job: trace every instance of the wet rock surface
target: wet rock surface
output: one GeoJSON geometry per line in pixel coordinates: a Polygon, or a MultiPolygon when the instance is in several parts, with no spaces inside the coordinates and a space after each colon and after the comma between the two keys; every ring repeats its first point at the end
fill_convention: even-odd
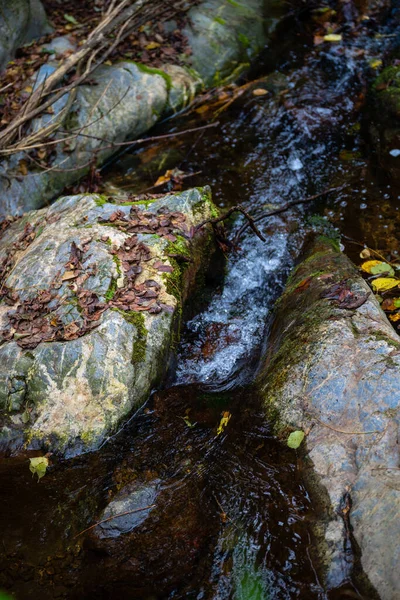
{"type": "MultiPolygon", "coordinates": [[[[277,304],[268,353],[259,380],[264,394],[266,414],[276,419],[276,432],[286,439],[290,431],[301,429],[307,434],[305,459],[308,470],[308,480],[316,498],[324,505],[323,550],[328,586],[337,586],[353,573],[368,589],[369,581],[383,600],[395,598],[400,584],[396,566],[400,550],[398,528],[400,508],[398,427],[399,423],[400,357],[400,341],[366,284],[346,257],[339,252],[336,241],[320,237],[311,243],[289,281],[282,297],[277,304]],[[356,573],[361,564],[364,574],[356,573]]],[[[369,588],[367,597],[374,597],[374,591],[369,588]]]]}
{"type": "Polygon", "coordinates": [[[206,86],[217,85],[228,78],[234,78],[249,65],[251,59],[262,50],[271,34],[284,13],[285,9],[282,3],[276,0],[248,0],[244,2],[222,2],[218,0],[206,0],[189,12],[190,21],[185,31],[193,51],[191,60],[192,65],[201,76],[206,86]]]}
{"type": "Polygon", "coordinates": [[[159,481],[155,481],[147,485],[134,483],[127,486],[117,495],[104,511],[101,518],[102,523],[98,527],[97,537],[101,539],[104,538],[115,538],[121,535],[129,532],[140,525],[146,520],[154,504],[158,494],[159,481]]]}
{"type": "Polygon", "coordinates": [[[97,447],[131,409],[141,405],[167,368],[170,347],[181,318],[182,306],[193,286],[198,272],[206,264],[212,250],[210,232],[205,228],[194,236],[193,227],[214,212],[208,188],[164,196],[146,204],[130,203],[118,206],[97,195],[63,197],[49,209],[26,214],[22,219],[7,223],[0,242],[2,284],[0,365],[1,440],[3,448],[20,446],[22,442],[73,453],[97,447]]]}

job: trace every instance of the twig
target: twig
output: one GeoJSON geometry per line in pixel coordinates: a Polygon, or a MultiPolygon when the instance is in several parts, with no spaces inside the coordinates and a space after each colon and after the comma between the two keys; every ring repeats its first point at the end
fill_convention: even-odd
{"type": "MultiPolygon", "coordinates": [[[[319,193],[312,195],[300,200],[287,203],[278,208],[263,214],[259,216],[254,218],[254,222],[258,222],[272,216],[285,212],[294,206],[310,202],[330,193],[335,191],[339,191],[343,189],[350,184],[345,184],[338,187],[330,188],[326,189],[319,193]]],[[[243,233],[250,224],[251,223],[245,223],[238,231],[236,235],[234,240],[234,244],[237,244],[239,239],[243,233]]]]}
{"type": "Polygon", "coordinates": [[[117,518],[131,514],[137,513],[138,512],[147,510],[156,506],[155,504],[154,504],[144,507],[128,511],[111,516],[96,523],[84,530],[75,535],[73,539],[74,539],[87,532],[91,530],[97,526],[110,521],[117,518]]]}
{"type": "Polygon", "coordinates": [[[210,223],[213,227],[218,223],[223,221],[230,217],[234,212],[239,212],[243,214],[247,220],[248,224],[261,241],[266,242],[266,239],[261,233],[255,224],[254,220],[244,208],[240,205],[236,205],[228,210],[228,211],[219,217],[214,218],[205,220],[198,224],[195,229],[195,233],[205,225],[210,223]]]}
{"type": "Polygon", "coordinates": [[[338,433],[349,435],[363,435],[380,434],[385,432],[385,430],[383,431],[368,431],[364,432],[356,431],[344,431],[333,427],[323,422],[317,417],[315,415],[311,415],[311,418],[316,420],[317,422],[323,426],[328,428],[338,433]]]}

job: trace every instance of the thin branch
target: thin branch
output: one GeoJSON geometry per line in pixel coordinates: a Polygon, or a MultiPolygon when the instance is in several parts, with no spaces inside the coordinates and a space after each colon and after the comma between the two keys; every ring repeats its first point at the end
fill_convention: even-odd
{"type": "Polygon", "coordinates": [[[200,224],[195,227],[195,233],[207,224],[211,224],[213,227],[220,222],[225,220],[231,216],[235,212],[239,212],[243,214],[247,220],[248,224],[261,241],[266,242],[266,239],[261,233],[255,224],[254,220],[246,210],[240,205],[236,205],[228,210],[228,211],[219,217],[204,220],[200,224]]]}
{"type": "MultiPolygon", "coordinates": [[[[302,204],[308,203],[321,197],[333,192],[342,190],[350,184],[344,184],[344,185],[323,190],[323,191],[300,200],[286,203],[278,208],[258,216],[254,218],[254,222],[258,222],[263,220],[269,217],[285,212],[295,206],[302,204]]],[[[236,235],[234,240],[234,244],[237,244],[239,239],[250,224],[246,221],[238,231],[236,235]]]]}
{"type": "Polygon", "coordinates": [[[120,517],[151,509],[157,505],[154,504],[144,507],[128,511],[111,516],[96,523],[84,530],[75,535],[73,539],[74,539],[100,525],[120,517]]]}

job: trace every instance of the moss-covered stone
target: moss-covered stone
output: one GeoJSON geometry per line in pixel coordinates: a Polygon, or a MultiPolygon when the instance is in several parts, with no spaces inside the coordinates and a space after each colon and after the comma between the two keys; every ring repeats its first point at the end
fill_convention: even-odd
{"type": "MultiPolygon", "coordinates": [[[[376,597],[372,584],[382,598],[392,598],[398,583],[389,580],[394,568],[393,557],[400,551],[399,532],[393,533],[391,523],[400,517],[400,494],[394,494],[376,474],[376,469],[384,470],[397,460],[398,454],[396,432],[400,424],[400,339],[391,327],[366,283],[348,259],[338,249],[336,238],[315,234],[308,240],[303,254],[276,306],[266,355],[258,379],[258,385],[263,395],[266,416],[272,420],[275,433],[286,443],[288,431],[301,430],[307,433],[306,443],[301,451],[307,454],[305,475],[312,497],[323,507],[316,531],[318,543],[316,549],[321,571],[328,587],[337,586],[351,575],[351,564],[342,562],[342,552],[346,537],[343,521],[338,515],[344,494],[350,492],[353,504],[350,519],[353,529],[355,543],[361,551],[361,562],[353,574],[367,597],[376,597]],[[379,497],[379,510],[375,505],[379,497]]],[[[360,558],[358,549],[353,558],[357,562],[360,558]]]]}
{"type": "MultiPolygon", "coordinates": [[[[137,272],[130,272],[117,252],[126,253],[125,240],[132,236],[118,227],[107,227],[108,220],[115,210],[115,205],[94,196],[81,195],[62,198],[50,208],[29,214],[29,221],[34,228],[37,224],[44,229],[18,257],[12,271],[4,283],[11,289],[18,288],[21,301],[32,297],[32,289],[51,289],[56,296],[51,314],[57,317],[54,334],[48,341],[32,340],[32,348],[26,351],[18,337],[0,346],[0,437],[5,445],[35,445],[70,455],[98,447],[109,433],[115,430],[132,409],[141,405],[155,386],[159,384],[167,369],[169,357],[179,337],[184,304],[195,286],[197,274],[210,258],[211,227],[202,228],[190,241],[177,232],[177,241],[169,242],[160,235],[141,233],[140,240],[147,248],[146,260],[142,261],[137,272]],[[74,281],[74,287],[67,283],[53,288],[53,283],[66,269],[70,257],[72,243],[84,249],[81,259],[85,277],[74,281]],[[135,301],[136,287],[150,280],[157,291],[156,309],[153,314],[135,301]],[[133,291],[133,298],[127,300],[128,309],[117,301],[119,292],[123,293],[133,291]],[[156,266],[160,262],[173,265],[173,273],[161,273],[156,266]],[[90,238],[82,223],[92,226],[90,238]]],[[[185,227],[191,229],[211,216],[212,203],[209,197],[201,212],[202,195],[208,195],[206,189],[190,190],[156,199],[146,210],[155,213],[166,207],[172,212],[181,212],[185,217],[185,227]]],[[[6,235],[0,239],[0,262],[24,229],[25,219],[10,224],[6,235]]],[[[15,307],[0,305],[0,327],[6,327],[15,307]]],[[[129,207],[119,209],[129,215],[129,207]]]]}

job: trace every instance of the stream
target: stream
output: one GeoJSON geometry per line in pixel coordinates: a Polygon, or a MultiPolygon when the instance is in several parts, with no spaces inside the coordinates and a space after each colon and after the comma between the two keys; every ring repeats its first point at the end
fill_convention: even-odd
{"type": "MultiPolygon", "coordinates": [[[[216,116],[222,101],[168,120],[150,135],[171,133],[209,123],[215,117],[220,126],[189,135],[162,140],[126,151],[103,170],[103,192],[110,194],[154,192],[154,182],[169,169],[177,168],[190,176],[182,180],[185,187],[211,185],[214,201],[223,210],[240,203],[255,216],[278,205],[315,195],[330,187],[348,186],[258,223],[267,240],[264,244],[248,227],[241,236],[238,250],[226,253],[226,263],[207,276],[202,301],[189,304],[177,355],[166,382],[98,452],[63,461],[56,458],[40,483],[32,479],[27,460],[35,452],[0,459],[1,544],[0,551],[0,586],[18,600],[51,598],[245,600],[374,598],[358,584],[356,563],[353,579],[340,586],[323,589],[312,527],[320,510],[303,485],[303,453],[292,450],[271,434],[271,425],[265,419],[261,399],[252,385],[260,356],[267,342],[269,318],[315,216],[328,219],[343,233],[343,243],[350,258],[359,263],[360,244],[389,248],[396,254],[400,223],[397,205],[400,192],[378,167],[368,146],[363,108],[367,81],[375,75],[369,63],[393,45],[395,10],[385,27],[365,20],[354,35],[345,27],[344,44],[313,45],[313,25],[307,15],[294,24],[283,53],[271,62],[271,51],[261,56],[250,77],[256,82],[216,116]],[[157,510],[149,510],[137,533],[105,541],[90,528],[115,493],[131,484],[157,489],[157,510]],[[220,434],[216,431],[223,414],[231,416],[220,434]],[[269,93],[254,95],[253,90],[262,88],[269,93]]],[[[229,221],[229,236],[233,237],[245,221],[240,217],[229,221]]]]}

